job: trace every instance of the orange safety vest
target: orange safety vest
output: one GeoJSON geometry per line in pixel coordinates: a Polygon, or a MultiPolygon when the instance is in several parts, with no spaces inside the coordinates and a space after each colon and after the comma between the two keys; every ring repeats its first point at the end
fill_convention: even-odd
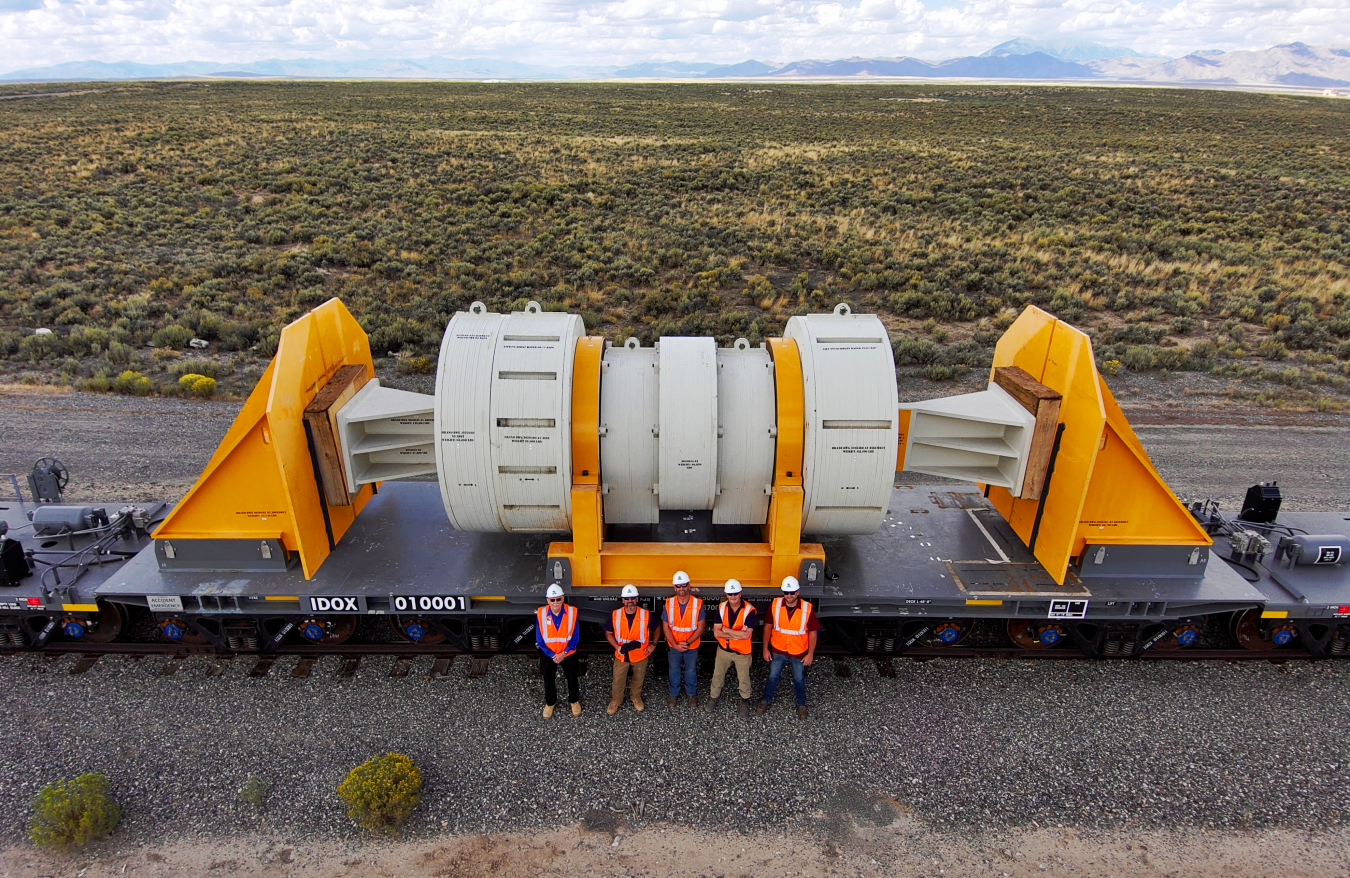
{"type": "MultiPolygon", "coordinates": [[[[719,613],[721,624],[726,628],[737,630],[744,630],[744,621],[750,607],[749,603],[742,598],[742,604],[738,613],[729,621],[728,617],[729,609],[729,601],[722,601],[719,607],[719,613]]],[[[752,650],[751,639],[736,640],[717,638],[718,643],[726,650],[748,655],[752,650]]]]}
{"type": "Polygon", "coordinates": [[[667,623],[674,635],[674,642],[686,643],[689,648],[697,648],[702,640],[698,638],[691,638],[698,625],[698,618],[702,603],[702,599],[691,596],[685,607],[685,613],[680,612],[678,599],[673,596],[666,599],[666,615],[667,623]]]}
{"type": "Polygon", "coordinates": [[[621,645],[630,642],[638,642],[644,646],[631,651],[626,659],[620,651],[616,649],[615,656],[619,661],[639,662],[647,658],[654,649],[654,644],[649,642],[649,615],[646,609],[639,607],[633,616],[631,626],[628,621],[628,616],[624,609],[616,609],[612,614],[612,621],[615,637],[621,645]]]}
{"type": "Polygon", "coordinates": [[[803,655],[809,650],[808,622],[813,611],[809,603],[799,598],[799,601],[795,624],[789,622],[784,597],[778,597],[773,600],[770,616],[771,623],[770,646],[779,652],[791,655],[803,655]]]}
{"type": "Polygon", "coordinates": [[[555,655],[561,654],[565,656],[571,653],[567,649],[577,623],[577,611],[575,607],[569,604],[565,604],[563,617],[560,625],[554,626],[552,615],[546,607],[541,607],[536,610],[537,623],[545,644],[555,655]]]}

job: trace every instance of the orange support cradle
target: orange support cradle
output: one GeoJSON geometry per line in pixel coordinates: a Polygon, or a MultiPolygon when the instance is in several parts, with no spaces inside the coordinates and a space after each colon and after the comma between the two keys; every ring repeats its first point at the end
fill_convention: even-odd
{"type": "Polygon", "coordinates": [[[1036,307],[1028,307],[998,341],[993,366],[1018,366],[1040,382],[1062,394],[1059,428],[1049,485],[1040,500],[1014,498],[1006,489],[987,485],[987,496],[1055,580],[1062,584],[1072,559],[1081,554],[1087,543],[1125,545],[1210,545],[1212,541],[1160,477],[1098,372],[1088,336],[1036,307]]]}
{"type": "Polygon", "coordinates": [[[330,552],[329,527],[333,542],[340,540],[372,495],[372,486],[364,485],[347,506],[327,505],[327,523],[303,422],[304,409],[336,371],[344,365],[364,365],[369,377],[375,375],[367,335],[339,300],[332,299],[285,327],[281,334],[277,352],[196,483],[153,534],[156,539],[279,539],[288,552],[297,553],[306,579],[312,577],[330,552]]]}

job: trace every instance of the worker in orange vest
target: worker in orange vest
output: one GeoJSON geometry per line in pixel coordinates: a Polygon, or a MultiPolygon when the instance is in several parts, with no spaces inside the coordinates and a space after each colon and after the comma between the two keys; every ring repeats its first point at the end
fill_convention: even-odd
{"type": "Polygon", "coordinates": [[[719,645],[716,655],[709,697],[710,705],[719,699],[728,670],[734,665],[737,673],[740,697],[739,710],[743,719],[749,716],[749,699],[751,695],[750,672],[752,657],[751,637],[757,621],[755,608],[742,598],[742,585],[735,579],[729,579],[724,586],[725,600],[719,605],[713,627],[713,633],[719,645]]]}
{"type": "Polygon", "coordinates": [[[565,603],[563,589],[555,583],[546,590],[547,605],[536,610],[536,644],[541,653],[540,670],[544,680],[545,694],[544,718],[551,718],[557,701],[556,672],[561,665],[566,680],[572,715],[579,716],[581,712],[578,677],[579,663],[577,652],[580,630],[577,608],[565,603]]]}
{"type": "Polygon", "coordinates": [[[771,664],[762,699],[755,709],[759,714],[767,711],[771,705],[785,664],[791,667],[798,718],[807,718],[805,676],[805,668],[812,664],[820,627],[812,606],[800,598],[800,584],[794,576],[787,576],[780,587],[784,595],[774,599],[765,622],[763,659],[771,664]]]}
{"type": "Polygon", "coordinates": [[[697,659],[700,636],[705,627],[705,613],[702,600],[690,594],[691,587],[690,578],[684,571],[678,571],[673,576],[672,583],[675,594],[666,600],[662,618],[664,636],[669,648],[669,682],[667,706],[674,707],[681,690],[682,681],[691,708],[697,709],[697,659]]]}
{"type": "Polygon", "coordinates": [[[650,655],[660,634],[657,622],[647,610],[638,606],[639,591],[633,584],[627,584],[621,591],[622,607],[613,611],[606,625],[606,638],[615,651],[611,697],[607,710],[610,716],[618,712],[627,685],[634,709],[641,712],[645,706],[641,693],[650,655]]]}

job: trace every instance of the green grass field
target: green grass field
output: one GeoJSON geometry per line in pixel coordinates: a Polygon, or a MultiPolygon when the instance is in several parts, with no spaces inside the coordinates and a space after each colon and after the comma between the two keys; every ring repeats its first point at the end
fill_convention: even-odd
{"type": "MultiPolygon", "coordinates": [[[[88,93],[0,101],[0,354],[6,374],[106,390],[125,369],[138,370],[172,388],[190,338],[207,339],[224,388],[243,389],[274,349],[279,327],[328,296],[340,295],[370,333],[376,354],[424,370],[451,313],[478,299],[494,309],[520,308],[528,300],[581,312],[590,331],[615,339],[683,333],[758,340],[781,331],[786,317],[843,302],[884,315],[901,362],[939,379],[986,367],[998,332],[1028,302],[1091,330],[1105,371],[1195,370],[1268,379],[1343,397],[1350,364],[1350,102],[1226,92],[1058,87],[311,83],[191,83],[81,85],[88,93]]],[[[63,90],[46,85],[4,87],[0,95],[63,90]]]]}

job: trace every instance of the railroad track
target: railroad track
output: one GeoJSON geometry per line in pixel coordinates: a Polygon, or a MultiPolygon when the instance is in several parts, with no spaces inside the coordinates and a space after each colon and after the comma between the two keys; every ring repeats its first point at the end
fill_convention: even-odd
{"type": "MultiPolygon", "coordinates": [[[[140,657],[164,656],[167,660],[160,674],[173,676],[187,658],[201,657],[207,660],[207,676],[220,676],[235,660],[252,659],[251,678],[267,677],[282,656],[299,656],[289,673],[292,678],[310,677],[319,659],[330,656],[342,658],[336,676],[347,679],[355,675],[364,660],[385,657],[394,658],[386,676],[396,678],[408,676],[414,660],[432,658],[432,667],[423,677],[434,679],[447,676],[459,657],[469,658],[468,677],[485,676],[494,657],[530,657],[530,652],[475,653],[450,646],[417,646],[393,643],[345,644],[340,648],[303,644],[285,645],[269,653],[224,653],[212,647],[143,643],[115,643],[100,644],[63,642],[49,645],[36,652],[29,650],[0,650],[0,656],[40,654],[49,662],[71,653],[80,656],[68,672],[75,676],[93,669],[104,655],[140,657]]],[[[818,650],[820,656],[832,659],[834,676],[850,678],[855,664],[873,663],[882,677],[896,676],[896,661],[926,662],[937,659],[1038,660],[1084,660],[1083,653],[1071,649],[1027,650],[1014,647],[917,647],[895,656],[860,655],[828,649],[818,650]]],[[[1244,649],[1190,649],[1142,653],[1128,658],[1145,661],[1266,661],[1274,664],[1318,658],[1301,649],[1280,650],[1276,655],[1244,649]]],[[[612,650],[597,644],[581,646],[583,674],[590,658],[608,656],[612,650]]]]}

